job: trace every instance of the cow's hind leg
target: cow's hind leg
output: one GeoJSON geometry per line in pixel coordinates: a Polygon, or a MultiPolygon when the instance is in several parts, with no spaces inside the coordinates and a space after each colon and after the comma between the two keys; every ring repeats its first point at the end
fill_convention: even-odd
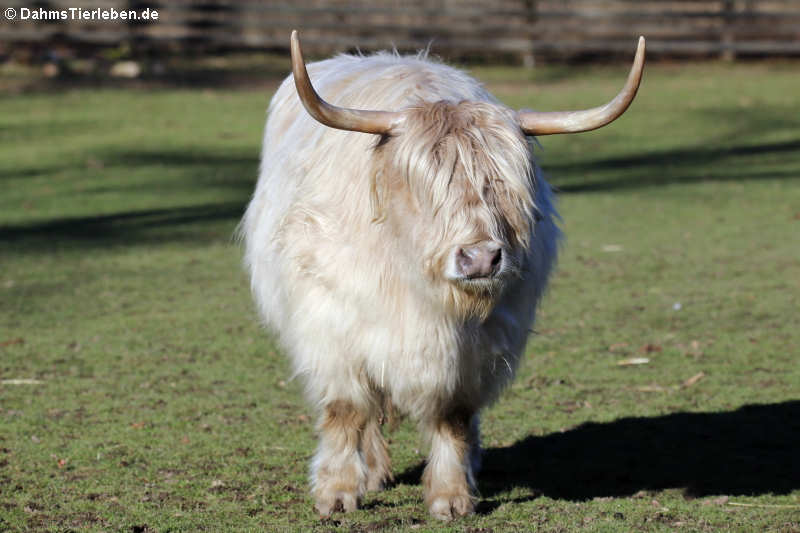
{"type": "Polygon", "coordinates": [[[312,492],[316,502],[315,506],[320,515],[328,516],[335,511],[351,511],[356,510],[367,486],[367,466],[360,451],[362,435],[367,425],[368,411],[359,408],[350,401],[338,400],[329,403],[324,407],[319,424],[319,446],[312,462],[312,492]]]}
{"type": "Polygon", "coordinates": [[[470,428],[472,413],[466,410],[455,410],[441,417],[425,428],[429,434],[431,445],[430,456],[423,475],[423,481],[425,493],[425,500],[430,512],[435,518],[446,520],[473,513],[475,500],[472,494],[474,482],[472,467],[474,448],[478,444],[472,440],[477,439],[476,427],[470,428]]]}

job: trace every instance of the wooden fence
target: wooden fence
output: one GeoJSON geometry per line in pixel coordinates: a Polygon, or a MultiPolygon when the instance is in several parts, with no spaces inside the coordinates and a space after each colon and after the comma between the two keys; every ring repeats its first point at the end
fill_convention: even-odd
{"type": "Polygon", "coordinates": [[[431,44],[435,53],[448,57],[507,56],[531,63],[539,57],[630,54],[640,33],[648,37],[648,51],[651,56],[760,56],[787,55],[800,56],[800,0],[376,0],[239,1],[215,0],[133,1],[129,0],[43,2],[7,0],[2,8],[60,10],[79,5],[85,9],[158,10],[159,20],[132,22],[85,20],[1,20],[0,43],[64,43],[79,46],[114,46],[127,41],[135,51],[170,50],[181,53],[219,49],[287,49],[290,29],[300,29],[304,46],[310,53],[322,54],[353,49],[369,50],[395,47],[400,50],[418,50],[431,44]]]}

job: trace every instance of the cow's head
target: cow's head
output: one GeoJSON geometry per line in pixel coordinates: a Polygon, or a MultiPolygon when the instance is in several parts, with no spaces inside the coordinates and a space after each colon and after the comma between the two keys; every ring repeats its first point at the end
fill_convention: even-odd
{"type": "Polygon", "coordinates": [[[554,112],[514,111],[504,106],[485,101],[423,102],[398,111],[345,109],[329,104],[320,98],[311,84],[301,53],[297,33],[293,31],[291,41],[293,72],[298,94],[307,111],[319,122],[329,127],[378,135],[374,157],[373,207],[380,222],[388,225],[397,243],[397,253],[405,255],[402,264],[420,264],[427,280],[443,289],[445,303],[463,317],[486,317],[509,279],[520,275],[524,256],[534,234],[536,217],[534,168],[527,136],[587,131],[604,126],[619,117],[633,101],[641,79],[644,60],[644,38],[640,39],[634,63],[624,88],[613,100],[603,106],[581,111],[554,112]]]}

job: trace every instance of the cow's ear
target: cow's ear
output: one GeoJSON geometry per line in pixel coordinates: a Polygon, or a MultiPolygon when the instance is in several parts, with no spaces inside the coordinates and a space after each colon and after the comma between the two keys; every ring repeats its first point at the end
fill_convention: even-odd
{"type": "Polygon", "coordinates": [[[393,138],[392,134],[387,132],[380,135],[377,140],[373,148],[374,150],[378,150],[384,146],[393,138]]]}

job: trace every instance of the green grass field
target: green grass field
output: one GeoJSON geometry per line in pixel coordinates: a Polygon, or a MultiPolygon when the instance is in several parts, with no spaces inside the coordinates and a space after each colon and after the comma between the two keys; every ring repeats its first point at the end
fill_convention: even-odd
{"type": "MultiPolygon", "coordinates": [[[[367,496],[361,511],[320,521],[313,512],[306,479],[308,461],[315,445],[312,416],[282,354],[258,324],[233,232],[254,185],[265,111],[274,82],[257,89],[79,89],[0,96],[0,531],[466,531],[800,531],[800,102],[797,63],[725,64],[649,65],[638,100],[618,123],[593,133],[541,138],[540,161],[557,188],[566,238],[559,263],[517,381],[483,417],[485,457],[477,515],[444,525],[431,519],[424,508],[419,480],[425,451],[409,422],[389,434],[396,481],[387,491],[367,496]],[[630,358],[648,358],[647,364],[619,365],[630,358]]],[[[621,66],[522,70],[483,68],[473,73],[510,106],[552,109],[592,106],[615,94],[627,71],[621,66]]]]}

